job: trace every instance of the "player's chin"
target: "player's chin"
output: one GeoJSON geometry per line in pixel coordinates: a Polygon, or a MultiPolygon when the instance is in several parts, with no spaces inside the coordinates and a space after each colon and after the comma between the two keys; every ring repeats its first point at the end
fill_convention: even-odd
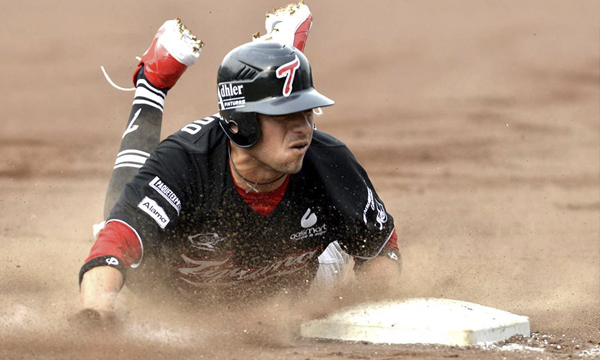
{"type": "Polygon", "coordinates": [[[285,162],[285,164],[281,167],[280,171],[287,174],[295,174],[299,172],[302,168],[303,164],[304,156],[303,154],[300,156],[293,156],[289,157],[289,160],[285,162]]]}

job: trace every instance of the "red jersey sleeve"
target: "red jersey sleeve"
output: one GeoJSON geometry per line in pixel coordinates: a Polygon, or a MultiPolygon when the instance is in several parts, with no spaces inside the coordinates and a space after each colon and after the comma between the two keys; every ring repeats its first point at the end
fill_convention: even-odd
{"type": "Polygon", "coordinates": [[[389,239],[385,245],[384,248],[390,248],[399,252],[399,249],[397,241],[397,234],[395,229],[394,229],[389,239]]]}
{"type": "Polygon", "coordinates": [[[124,266],[128,267],[139,262],[142,256],[142,246],[140,240],[132,228],[120,221],[109,221],[106,225],[100,232],[92,248],[88,257],[85,261],[87,263],[95,258],[107,256],[114,256],[121,260],[124,266]]]}

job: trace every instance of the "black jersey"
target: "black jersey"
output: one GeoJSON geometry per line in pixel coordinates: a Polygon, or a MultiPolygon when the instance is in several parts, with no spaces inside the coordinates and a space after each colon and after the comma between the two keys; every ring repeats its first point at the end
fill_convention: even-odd
{"type": "Polygon", "coordinates": [[[377,255],[390,237],[394,227],[392,218],[377,195],[366,173],[343,143],[327,134],[316,130],[299,173],[291,175],[287,189],[281,201],[267,217],[254,212],[236,190],[228,163],[228,139],[218,124],[217,117],[213,116],[194,122],[163,141],[151,155],[135,177],[128,185],[112,211],[110,218],[125,222],[134,229],[142,242],[143,254],[140,266],[128,271],[127,284],[149,278],[141,275],[151,274],[152,282],[166,282],[170,286],[189,294],[201,292],[207,287],[253,287],[267,285],[271,288],[283,288],[312,282],[318,264],[317,258],[329,243],[337,240],[343,249],[352,256],[368,259],[377,255]]]}

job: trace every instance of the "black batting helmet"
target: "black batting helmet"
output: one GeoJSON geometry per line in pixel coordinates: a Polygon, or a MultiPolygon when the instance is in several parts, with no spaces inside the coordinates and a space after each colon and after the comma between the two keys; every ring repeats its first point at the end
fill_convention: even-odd
{"type": "Polygon", "coordinates": [[[313,86],[312,73],[309,62],[302,52],[292,47],[285,46],[276,42],[260,42],[256,41],[245,44],[236,48],[226,55],[219,68],[217,78],[219,111],[221,118],[220,125],[230,139],[237,145],[241,147],[249,147],[255,144],[260,137],[260,128],[256,113],[271,115],[284,115],[320,107],[334,105],[333,101],[319,93],[313,86]],[[231,129],[232,124],[237,126],[237,132],[231,129]]]}

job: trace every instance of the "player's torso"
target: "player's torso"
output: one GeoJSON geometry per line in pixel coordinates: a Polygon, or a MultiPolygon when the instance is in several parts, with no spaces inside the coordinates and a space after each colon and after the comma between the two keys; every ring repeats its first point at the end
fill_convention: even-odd
{"type": "Polygon", "coordinates": [[[177,244],[169,250],[175,252],[173,267],[177,269],[179,277],[185,282],[194,286],[201,286],[207,284],[233,285],[242,282],[261,283],[265,282],[280,283],[287,287],[289,282],[296,283],[300,280],[306,283],[311,281],[315,268],[317,257],[332,239],[332,217],[326,201],[322,195],[315,191],[308,191],[300,179],[293,176],[283,198],[273,211],[266,217],[252,210],[237,192],[229,176],[222,184],[214,187],[213,191],[219,191],[221,196],[218,206],[202,206],[186,214],[187,221],[181,223],[172,235],[177,244]]]}
{"type": "Polygon", "coordinates": [[[366,174],[342,142],[328,135],[315,131],[313,141],[306,154],[301,172],[291,175],[287,189],[281,201],[267,217],[255,213],[236,190],[229,167],[228,142],[215,117],[209,117],[188,125],[160,145],[134,180],[137,184],[129,189],[113,211],[115,218],[132,221],[142,236],[144,249],[143,259],[138,269],[129,273],[133,277],[150,275],[153,284],[155,278],[162,278],[170,287],[195,297],[201,293],[213,293],[216,288],[238,290],[244,295],[246,289],[267,288],[278,290],[310,284],[318,267],[318,257],[330,242],[338,241],[342,249],[353,256],[366,259],[377,255],[393,231],[393,221],[375,192],[366,174]],[[136,212],[132,215],[132,206],[136,212]]]}
{"type": "Polygon", "coordinates": [[[182,209],[177,226],[166,233],[159,250],[160,256],[165,258],[171,278],[176,280],[170,284],[187,293],[202,292],[207,287],[254,286],[259,285],[281,289],[300,284],[310,284],[318,266],[317,258],[329,243],[334,241],[335,220],[339,218],[315,175],[305,171],[292,175],[283,198],[270,214],[265,217],[252,210],[235,188],[228,162],[227,140],[221,138],[209,153],[192,155],[192,160],[202,180],[195,191],[195,201],[189,202],[182,209]]]}

